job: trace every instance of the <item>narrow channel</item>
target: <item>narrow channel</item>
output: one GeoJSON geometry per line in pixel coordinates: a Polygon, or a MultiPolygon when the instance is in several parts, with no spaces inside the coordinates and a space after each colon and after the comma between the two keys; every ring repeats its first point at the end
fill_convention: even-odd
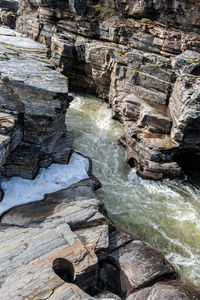
{"type": "Polygon", "coordinates": [[[73,131],[75,135],[74,149],[92,158],[93,162],[93,173],[102,183],[102,188],[97,191],[97,195],[102,199],[105,205],[109,216],[117,225],[141,239],[149,243],[155,248],[159,249],[174,266],[181,276],[184,281],[200,287],[200,190],[192,184],[180,181],[173,181],[155,182],[139,178],[136,174],[135,169],[131,169],[125,161],[124,149],[118,144],[118,140],[124,131],[120,123],[111,119],[111,112],[106,103],[92,96],[80,95],[75,95],[75,98],[71,104],[66,117],[66,121],[68,130],[73,131]]]}

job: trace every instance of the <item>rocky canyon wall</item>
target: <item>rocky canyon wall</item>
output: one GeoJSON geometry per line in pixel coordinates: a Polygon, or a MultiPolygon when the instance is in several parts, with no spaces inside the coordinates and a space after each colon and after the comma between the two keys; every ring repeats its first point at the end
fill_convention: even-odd
{"type": "Polygon", "coordinates": [[[97,1],[67,1],[30,1],[26,0],[21,3],[18,13],[17,29],[28,36],[49,46],[51,59],[58,69],[70,78],[70,86],[73,88],[95,93],[100,97],[108,100],[113,111],[113,117],[119,119],[124,125],[124,135],[121,140],[122,144],[126,147],[127,159],[131,164],[135,164],[139,175],[152,179],[175,178],[181,175],[181,168],[176,161],[176,157],[183,153],[198,152],[200,148],[199,122],[200,114],[199,70],[200,66],[200,24],[199,20],[200,10],[199,1],[138,1],[120,0],[112,1],[107,0],[97,1]]]}

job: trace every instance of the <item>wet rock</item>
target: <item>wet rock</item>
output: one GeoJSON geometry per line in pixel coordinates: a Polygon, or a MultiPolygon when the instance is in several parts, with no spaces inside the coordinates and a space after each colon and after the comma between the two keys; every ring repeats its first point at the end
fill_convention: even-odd
{"type": "Polygon", "coordinates": [[[200,299],[200,294],[191,287],[183,284],[177,281],[172,281],[168,282],[159,282],[150,287],[146,288],[143,289],[136,292],[128,297],[127,300],[142,300],[153,299],[157,300],[164,299],[169,300],[174,299],[178,300],[180,299],[188,300],[192,299],[196,300],[200,299]]]}

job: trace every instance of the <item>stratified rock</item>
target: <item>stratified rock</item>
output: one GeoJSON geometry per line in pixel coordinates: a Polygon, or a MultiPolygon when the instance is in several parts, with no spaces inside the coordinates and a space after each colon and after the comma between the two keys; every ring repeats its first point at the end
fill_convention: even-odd
{"type": "Polygon", "coordinates": [[[17,175],[30,179],[34,178],[40,166],[49,166],[52,162],[67,163],[71,154],[71,149],[73,141],[73,137],[71,133],[66,132],[65,118],[66,110],[72,97],[68,97],[67,79],[55,70],[46,57],[46,48],[41,45],[23,37],[13,31],[7,29],[1,28],[0,33],[0,65],[1,79],[0,83],[1,89],[0,96],[0,125],[1,143],[0,145],[1,157],[0,163],[1,167],[1,173],[6,176],[12,176],[17,175]]]}
{"type": "Polygon", "coordinates": [[[176,57],[172,62],[178,73],[180,74],[177,79],[174,86],[173,92],[170,99],[169,106],[171,117],[172,115],[173,125],[171,135],[174,140],[180,144],[182,150],[186,149],[186,151],[199,151],[200,147],[200,138],[199,134],[200,130],[200,57],[198,53],[190,51],[186,51],[186,52],[176,57]]]}
{"type": "MultiPolygon", "coordinates": [[[[198,112],[200,104],[181,106],[181,95],[177,95],[179,100],[174,99],[179,88],[179,81],[186,81],[195,92],[196,102],[198,102],[198,79],[193,80],[178,78],[182,69],[182,76],[187,73],[199,77],[199,69],[198,65],[200,48],[199,17],[199,6],[196,1],[154,1],[109,0],[93,1],[88,1],[84,15],[82,8],[86,6],[86,2],[72,0],[67,3],[61,1],[53,2],[31,0],[31,4],[26,0],[20,6],[17,24],[18,30],[50,47],[52,61],[62,72],[70,78],[70,84],[72,88],[89,91],[108,101],[113,111],[113,117],[119,119],[124,125],[124,135],[121,141],[125,147],[127,160],[131,165],[135,165],[138,173],[141,177],[157,180],[165,178],[176,178],[182,176],[182,170],[177,162],[177,158],[182,152],[182,147],[186,148],[189,142],[189,151],[196,151],[196,144],[192,148],[192,141],[179,142],[176,136],[182,134],[184,130],[191,130],[194,137],[198,135],[199,130],[192,125],[181,125],[183,119],[185,118],[181,112],[183,107],[183,113],[187,115],[184,122],[188,123],[191,109],[191,121],[200,123],[198,117],[194,117],[194,111],[198,112]]],[[[184,97],[190,96],[185,91],[184,97]]]]}
{"type": "Polygon", "coordinates": [[[195,300],[199,300],[200,298],[200,294],[191,287],[180,283],[181,282],[173,281],[175,282],[169,281],[171,282],[159,282],[152,286],[138,291],[128,297],[127,300],[146,300],[150,299],[159,300],[163,299],[168,300],[191,300],[191,299],[195,300]]]}
{"type": "Polygon", "coordinates": [[[11,114],[6,113],[0,111],[0,165],[4,164],[6,161],[7,157],[11,154],[13,150],[15,150],[18,145],[22,142],[23,138],[23,120],[22,115],[19,114],[15,112],[11,114]]]}
{"type": "Polygon", "coordinates": [[[19,6],[19,1],[17,0],[1,0],[0,3],[0,23],[4,25],[8,26],[13,29],[14,29],[16,25],[17,13],[19,6]]]}

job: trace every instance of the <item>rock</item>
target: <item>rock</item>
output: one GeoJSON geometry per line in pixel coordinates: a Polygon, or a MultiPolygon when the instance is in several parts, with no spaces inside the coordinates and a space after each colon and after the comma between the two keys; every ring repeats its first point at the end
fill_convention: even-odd
{"type": "Polygon", "coordinates": [[[1,8],[5,8],[9,10],[10,11],[14,11],[12,12],[17,13],[19,6],[19,1],[15,0],[1,0],[0,2],[0,6],[1,8]]]}
{"type": "Polygon", "coordinates": [[[173,123],[171,134],[172,139],[179,143],[181,147],[182,151],[190,151],[192,152],[199,151],[200,143],[199,131],[200,117],[200,101],[199,103],[200,95],[200,58],[198,53],[190,51],[186,51],[186,52],[178,56],[174,59],[172,63],[177,70],[180,75],[178,76],[174,86],[174,88],[170,98],[169,105],[170,113],[172,117],[173,123]]]}
{"type": "Polygon", "coordinates": [[[19,1],[15,0],[1,0],[0,3],[0,23],[9,27],[13,29],[14,29],[16,25],[17,13],[19,6],[19,1]]]}
{"type": "Polygon", "coordinates": [[[169,282],[159,282],[150,287],[146,288],[143,289],[136,292],[128,297],[127,300],[142,300],[153,299],[158,300],[162,299],[171,300],[171,299],[182,300],[182,299],[187,300],[193,299],[196,300],[200,299],[200,294],[191,287],[176,281],[171,281],[169,282]]]}
{"type": "Polygon", "coordinates": [[[163,256],[157,251],[141,241],[137,240],[125,233],[114,230],[110,231],[109,239],[110,243],[108,248],[105,253],[99,254],[100,260],[104,267],[102,274],[101,272],[102,280],[108,281],[108,286],[118,294],[122,293],[127,295],[135,290],[145,286],[147,286],[156,280],[160,277],[173,278],[175,274],[173,269],[167,261],[165,261],[163,256]]]}
{"type": "Polygon", "coordinates": [[[82,15],[85,11],[87,6],[87,0],[69,0],[69,5],[70,11],[78,15],[82,15]]]}
{"type": "Polygon", "coordinates": [[[1,124],[0,128],[1,140],[1,171],[4,176],[20,176],[31,179],[34,178],[40,166],[49,166],[52,161],[62,163],[67,163],[71,154],[71,150],[73,139],[72,134],[66,132],[65,117],[66,110],[72,97],[68,97],[67,79],[55,70],[46,57],[46,48],[37,43],[27,39],[8,29],[1,28],[0,33],[0,50],[1,56],[0,65],[1,79],[0,120],[1,124]]]}
{"type": "Polygon", "coordinates": [[[108,291],[97,294],[94,298],[96,299],[109,300],[118,300],[122,299],[118,296],[110,292],[106,292],[108,291]]]}

